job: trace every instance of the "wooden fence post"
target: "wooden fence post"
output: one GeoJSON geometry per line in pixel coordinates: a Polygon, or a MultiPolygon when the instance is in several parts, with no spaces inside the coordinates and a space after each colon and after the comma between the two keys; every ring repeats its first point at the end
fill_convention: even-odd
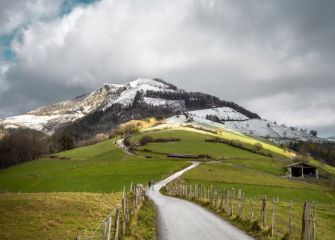
{"type": "Polygon", "coordinates": [[[108,225],[107,227],[108,222],[107,224],[107,219],[104,219],[103,224],[103,225],[102,240],[106,240],[107,238],[107,231],[108,225]]]}
{"type": "Polygon", "coordinates": [[[122,202],[122,236],[124,237],[126,233],[126,209],[125,196],[126,198],[125,193],[125,186],[123,189],[122,199],[121,204],[122,202]]]}
{"type": "Polygon", "coordinates": [[[254,215],[252,203],[252,198],[249,199],[250,203],[250,209],[251,221],[253,221],[254,217],[254,215]]]}
{"type": "Polygon", "coordinates": [[[225,210],[228,215],[230,215],[230,192],[231,191],[227,190],[226,199],[225,200],[226,210],[225,210]]]}
{"type": "Polygon", "coordinates": [[[204,185],[202,190],[203,194],[202,192],[203,196],[203,202],[207,201],[206,200],[206,188],[204,185]]]}
{"type": "Polygon", "coordinates": [[[115,225],[114,236],[114,240],[119,240],[119,208],[118,205],[115,209],[115,225]]]}
{"type": "Polygon", "coordinates": [[[209,202],[211,203],[213,199],[213,185],[211,184],[209,198],[209,202]]]}
{"type": "Polygon", "coordinates": [[[314,202],[312,209],[312,230],[310,239],[313,240],[317,239],[316,238],[316,206],[314,202]]]}
{"type": "Polygon", "coordinates": [[[134,215],[136,210],[136,186],[133,186],[132,195],[132,215],[134,215]]]}
{"type": "Polygon", "coordinates": [[[235,195],[235,190],[233,187],[232,191],[233,189],[232,193],[231,198],[232,196],[231,201],[230,215],[233,216],[234,212],[233,211],[234,207],[235,195]]]}
{"type": "Polygon", "coordinates": [[[133,188],[133,182],[131,182],[130,188],[129,192],[132,192],[133,188]]]}
{"type": "Polygon", "coordinates": [[[112,222],[112,216],[109,216],[108,220],[107,229],[107,235],[106,240],[110,240],[111,236],[111,232],[112,222]]]}
{"type": "Polygon", "coordinates": [[[126,213],[125,211],[126,215],[126,222],[128,223],[130,218],[129,213],[129,209],[128,204],[129,206],[128,201],[128,197],[126,193],[125,198],[125,209],[126,213]]]}
{"type": "Polygon", "coordinates": [[[293,236],[293,205],[291,200],[290,205],[289,221],[288,234],[289,240],[291,240],[293,236]]]}
{"type": "Polygon", "coordinates": [[[238,189],[238,196],[237,211],[237,216],[239,217],[241,216],[242,208],[242,193],[241,189],[238,189]]]}
{"type": "Polygon", "coordinates": [[[305,201],[303,210],[302,221],[301,236],[301,240],[310,240],[309,220],[309,203],[306,201],[305,201]]]}
{"type": "Polygon", "coordinates": [[[221,211],[223,208],[224,199],[224,195],[222,192],[221,194],[221,198],[219,208],[221,211]]]}
{"type": "Polygon", "coordinates": [[[207,187],[207,194],[206,201],[209,201],[210,203],[210,187],[207,187]]]}
{"type": "Polygon", "coordinates": [[[260,215],[260,222],[264,228],[266,225],[266,213],[265,215],[266,209],[266,195],[263,195],[262,199],[262,203],[260,215]]]}
{"type": "Polygon", "coordinates": [[[216,188],[215,190],[212,190],[212,199],[211,204],[213,208],[215,208],[216,202],[217,192],[216,188]]]}
{"type": "Polygon", "coordinates": [[[215,208],[220,209],[221,203],[220,205],[221,201],[221,195],[220,191],[218,191],[216,200],[216,204],[215,208]]]}
{"type": "Polygon", "coordinates": [[[275,202],[274,198],[272,198],[272,214],[271,229],[271,237],[274,237],[274,233],[275,217],[275,208],[276,200],[275,202]]]}

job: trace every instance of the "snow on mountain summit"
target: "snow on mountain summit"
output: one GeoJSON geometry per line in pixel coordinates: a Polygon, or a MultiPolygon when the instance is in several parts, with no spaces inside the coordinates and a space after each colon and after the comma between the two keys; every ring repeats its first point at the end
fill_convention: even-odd
{"type": "Polygon", "coordinates": [[[96,90],[70,100],[67,100],[55,103],[48,106],[41,107],[21,115],[10,117],[0,121],[0,124],[7,128],[25,127],[44,131],[48,133],[53,133],[58,128],[64,124],[74,121],[87,115],[97,110],[105,110],[115,104],[118,104],[124,107],[132,105],[138,92],[145,92],[149,90],[158,92],[161,91],[175,91],[176,87],[161,80],[157,79],[140,78],[126,83],[113,84],[107,83],[104,84],[96,90]]]}
{"type": "Polygon", "coordinates": [[[112,84],[113,87],[117,87],[115,88],[124,90],[118,95],[114,95],[114,97],[111,93],[110,96],[105,104],[101,109],[105,110],[114,104],[119,104],[125,107],[130,105],[134,103],[135,98],[138,92],[155,91],[159,92],[160,91],[173,91],[170,86],[165,83],[161,82],[157,80],[144,78],[140,78],[133,81],[123,84],[112,84]]]}
{"type": "MultiPolygon", "coordinates": [[[[245,134],[262,137],[299,139],[310,138],[309,134],[303,131],[277,125],[262,119],[257,115],[232,102],[223,101],[216,97],[208,94],[197,92],[186,92],[169,83],[159,79],[139,78],[136,80],[124,83],[106,83],[102,85],[96,90],[72,99],[59,102],[33,110],[22,115],[7,118],[3,120],[0,120],[0,124],[6,128],[15,128],[22,127],[31,128],[51,134],[66,124],[71,127],[71,123],[75,121],[80,126],[81,119],[90,116],[89,124],[83,119],[83,125],[77,129],[86,129],[88,134],[97,133],[103,129],[107,131],[121,123],[133,119],[141,119],[152,116],[158,116],[169,117],[183,113],[196,122],[209,126],[220,127],[245,134]]],[[[170,121],[180,120],[182,118],[172,118],[170,121]]]]}

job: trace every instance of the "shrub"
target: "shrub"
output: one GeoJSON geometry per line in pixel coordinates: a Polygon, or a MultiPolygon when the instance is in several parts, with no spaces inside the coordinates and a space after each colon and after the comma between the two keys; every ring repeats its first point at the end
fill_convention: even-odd
{"type": "Polygon", "coordinates": [[[153,140],[153,137],[149,136],[143,136],[143,137],[139,139],[139,144],[142,146],[146,145],[148,143],[153,142],[154,138],[153,140]]]}
{"type": "Polygon", "coordinates": [[[130,147],[131,145],[130,139],[129,136],[128,136],[124,138],[123,143],[126,147],[130,147]]]}
{"type": "Polygon", "coordinates": [[[255,143],[254,145],[254,149],[256,152],[260,152],[263,148],[263,145],[260,143],[255,143]]]}
{"type": "Polygon", "coordinates": [[[252,222],[252,224],[251,228],[253,232],[257,232],[261,231],[261,227],[258,221],[256,220],[252,222]]]}
{"type": "Polygon", "coordinates": [[[154,141],[152,142],[173,142],[180,141],[180,139],[178,138],[157,138],[152,140],[154,141]]]}
{"type": "Polygon", "coordinates": [[[180,139],[178,138],[156,138],[156,139],[150,136],[144,136],[139,140],[139,144],[142,146],[147,145],[145,144],[150,143],[157,142],[155,143],[164,142],[173,142],[180,141],[180,139]]]}

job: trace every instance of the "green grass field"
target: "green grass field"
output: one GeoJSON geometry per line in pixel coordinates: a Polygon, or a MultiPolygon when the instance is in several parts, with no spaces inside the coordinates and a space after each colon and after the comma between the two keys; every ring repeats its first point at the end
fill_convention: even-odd
{"type": "MultiPolygon", "coordinates": [[[[84,206],[83,209],[94,208],[99,209],[97,198],[105,197],[109,194],[97,194],[104,193],[120,192],[124,186],[129,187],[131,182],[145,184],[150,180],[159,180],[188,165],[188,161],[181,159],[166,158],[166,154],[170,153],[189,154],[206,154],[212,157],[213,162],[209,163],[204,162],[199,166],[186,173],[183,177],[188,184],[195,184],[212,185],[220,189],[242,189],[246,195],[258,199],[265,193],[268,197],[279,197],[280,203],[285,207],[291,201],[300,206],[304,200],[315,201],[321,209],[317,220],[323,224],[322,232],[334,234],[335,225],[335,194],[330,189],[327,179],[303,181],[284,178],[285,165],[293,161],[288,157],[292,153],[287,153],[276,146],[267,143],[263,145],[265,150],[273,153],[273,158],[244,150],[221,143],[205,142],[206,138],[220,137],[243,140],[243,144],[252,144],[256,141],[244,136],[226,132],[215,134],[183,127],[178,129],[170,129],[154,131],[144,131],[134,135],[130,139],[133,144],[137,144],[141,137],[149,135],[155,138],[180,138],[179,142],[152,143],[138,147],[134,156],[126,154],[114,144],[114,140],[105,141],[97,144],[60,153],[55,157],[44,158],[5,169],[0,171],[0,192],[17,192],[0,194],[0,205],[3,209],[3,214],[9,218],[0,218],[0,229],[7,229],[8,235],[0,235],[1,239],[13,239],[12,235],[17,227],[13,222],[14,218],[9,216],[16,213],[16,206],[22,210],[22,221],[29,221],[29,214],[36,227],[31,227],[22,231],[26,237],[42,228],[49,218],[37,217],[31,217],[31,213],[23,207],[28,203],[43,205],[49,203],[55,208],[50,213],[56,210],[59,203],[50,203],[50,196],[57,196],[58,193],[49,192],[68,192],[61,195],[64,201],[69,198],[66,194],[75,198],[84,192],[98,193],[92,197],[91,206],[84,206]],[[143,157],[149,155],[153,158],[143,157]]],[[[63,212],[69,215],[69,224],[62,225],[50,217],[50,226],[46,225],[46,238],[51,238],[68,227],[71,234],[73,229],[86,231],[85,225],[77,224],[75,215],[76,207],[71,213],[72,202],[64,203],[69,208],[63,212]],[[52,226],[61,226],[60,230],[52,226]]],[[[62,213],[58,214],[54,213],[54,218],[63,218],[62,213]]],[[[323,169],[334,169],[327,165],[322,165],[323,169]]],[[[152,217],[149,209],[144,215],[152,217]]],[[[281,210],[278,214],[286,215],[285,210],[281,210]]],[[[141,232],[141,228],[137,228],[138,232],[141,232]]]]}
{"type": "MultiPolygon", "coordinates": [[[[180,138],[181,142],[151,143],[144,146],[138,147],[138,153],[143,154],[147,154],[154,153],[158,156],[162,156],[168,153],[195,154],[207,154],[218,160],[222,159],[222,161],[208,163],[204,163],[184,174],[183,178],[187,184],[193,184],[209,186],[222,190],[231,189],[241,189],[245,194],[246,198],[252,197],[256,216],[262,195],[267,195],[268,199],[279,198],[278,213],[278,233],[280,229],[285,230],[287,226],[288,206],[291,201],[294,203],[294,215],[295,219],[294,226],[297,235],[300,228],[303,202],[307,200],[316,202],[318,211],[317,216],[317,220],[320,225],[318,230],[318,236],[328,235],[324,239],[330,239],[335,233],[335,193],[331,191],[330,184],[327,179],[313,180],[289,179],[285,177],[285,171],[284,166],[293,161],[289,158],[284,158],[283,155],[274,154],[273,158],[249,152],[244,150],[219,143],[213,143],[205,142],[204,140],[211,137],[211,134],[204,134],[193,131],[189,132],[185,128],[176,130],[170,129],[158,131],[146,131],[136,135],[131,138],[132,143],[137,143],[142,136],[149,135],[155,138],[180,138]]],[[[269,210],[267,219],[271,219],[271,214],[269,210]]],[[[327,170],[327,165],[322,167],[327,170]]],[[[281,151],[276,150],[277,153],[281,151]]]]}
{"type": "Polygon", "coordinates": [[[23,193],[19,194],[15,193],[2,193],[0,196],[0,239],[4,240],[19,239],[34,239],[38,240],[53,239],[73,239],[79,235],[88,237],[97,225],[108,213],[112,211],[114,207],[119,201],[121,196],[119,193],[109,194],[85,193],[23,193]]]}
{"type": "Polygon", "coordinates": [[[139,156],[131,156],[127,155],[113,144],[113,140],[109,140],[98,144],[72,150],[58,154],[58,156],[71,158],[67,160],[53,159],[45,158],[22,164],[0,171],[0,191],[19,192],[54,192],[110,192],[121,191],[124,186],[129,186],[131,182],[146,184],[150,179],[157,180],[173,172],[186,166],[188,163],[184,161],[160,158],[154,159],[149,159],[139,156]]]}
{"type": "Polygon", "coordinates": [[[280,239],[287,232],[287,228],[289,212],[289,205],[291,201],[294,206],[293,214],[294,214],[293,229],[295,238],[299,240],[303,204],[305,200],[316,203],[316,207],[317,211],[316,218],[317,225],[316,229],[317,239],[322,239],[331,240],[335,233],[335,192],[332,192],[329,187],[321,186],[321,185],[298,180],[292,180],[262,172],[258,170],[246,169],[238,165],[215,163],[204,163],[199,166],[184,174],[183,178],[187,184],[210,186],[221,191],[236,189],[241,189],[245,194],[245,206],[241,217],[250,218],[250,207],[249,202],[252,198],[252,202],[255,219],[259,217],[261,205],[261,197],[266,194],[268,201],[267,214],[268,224],[271,224],[271,199],[278,197],[279,202],[276,208],[276,231],[277,235],[275,239],[280,239]]]}
{"type": "Polygon", "coordinates": [[[205,142],[205,139],[211,138],[212,136],[183,130],[163,130],[159,131],[145,132],[132,136],[131,140],[134,144],[138,143],[139,139],[145,136],[149,135],[155,138],[169,138],[174,137],[182,140],[178,142],[152,143],[137,148],[139,154],[156,156],[165,156],[169,153],[190,154],[198,155],[201,154],[206,154],[210,156],[215,160],[223,160],[228,163],[237,163],[248,168],[256,169],[273,174],[280,175],[284,174],[284,167],[286,164],[291,162],[291,160],[278,155],[274,153],[274,158],[268,157],[263,155],[254,153],[224,144],[221,143],[205,142]]]}
{"type": "MultiPolygon", "coordinates": [[[[147,159],[141,156],[131,156],[126,154],[114,145],[114,140],[109,140],[91,146],[75,149],[57,154],[58,157],[40,159],[8,168],[0,171],[0,192],[10,192],[8,193],[0,193],[0,239],[73,239],[78,234],[84,237],[91,233],[99,222],[113,209],[120,194],[124,186],[128,189],[131,182],[147,184],[149,180],[158,180],[188,165],[187,161],[160,158],[152,159],[147,159]]],[[[151,216],[149,223],[153,218],[151,209],[145,208],[139,217],[151,216]]],[[[140,226],[134,230],[135,235],[143,236],[143,230],[140,226]]],[[[153,227],[150,231],[150,236],[155,235],[153,227]]],[[[141,226],[148,224],[143,222],[141,226]]],[[[153,223],[148,225],[152,227],[153,223]]]]}
{"type": "Polygon", "coordinates": [[[217,143],[205,142],[205,139],[212,138],[210,135],[205,135],[187,131],[181,130],[161,130],[163,131],[145,132],[135,135],[130,139],[134,142],[137,143],[140,138],[144,136],[149,135],[155,138],[173,138],[171,137],[182,139],[178,142],[154,143],[150,143],[144,146],[138,148],[139,150],[148,149],[154,152],[165,154],[169,153],[192,154],[208,154],[213,158],[217,160],[236,158],[243,159],[264,159],[265,157],[261,155],[253,153],[243,150],[224,144],[217,143]]]}
{"type": "Polygon", "coordinates": [[[215,163],[210,163],[206,164],[202,164],[196,168],[184,174],[183,176],[186,181],[191,184],[195,184],[212,185],[221,189],[229,189],[233,188],[238,189],[242,189],[247,195],[255,197],[260,197],[264,194],[271,198],[274,197],[278,197],[283,200],[292,200],[302,202],[306,200],[312,200],[326,204],[335,204],[335,193],[330,192],[330,189],[319,185],[298,180],[292,180],[282,177],[273,175],[263,172],[243,167],[239,165],[215,163]]]}

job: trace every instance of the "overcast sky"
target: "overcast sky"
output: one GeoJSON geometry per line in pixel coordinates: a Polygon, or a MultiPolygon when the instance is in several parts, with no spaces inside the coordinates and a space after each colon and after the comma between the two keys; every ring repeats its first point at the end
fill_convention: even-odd
{"type": "Polygon", "coordinates": [[[293,126],[318,130],[321,135],[326,136],[335,135],[335,0],[329,0],[171,0],[143,0],[139,1],[119,0],[103,0],[99,1],[85,0],[0,0],[0,118],[25,112],[42,105],[73,97],[95,89],[105,82],[112,83],[124,82],[141,77],[159,77],[186,90],[200,91],[216,95],[222,99],[234,101],[266,119],[293,126]]]}

